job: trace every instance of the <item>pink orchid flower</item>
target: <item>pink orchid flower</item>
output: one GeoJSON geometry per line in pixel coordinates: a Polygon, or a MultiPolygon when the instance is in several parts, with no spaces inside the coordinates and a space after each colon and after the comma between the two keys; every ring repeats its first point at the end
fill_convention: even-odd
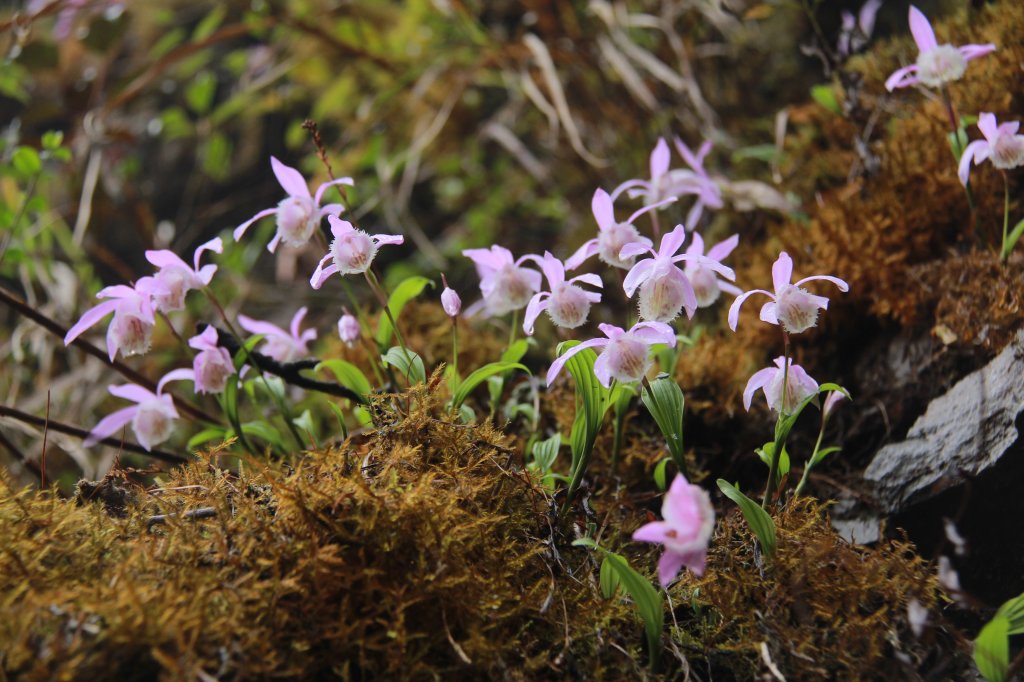
{"type": "Polygon", "coordinates": [[[834,411],[841,402],[847,399],[847,396],[841,391],[831,391],[825,400],[822,407],[822,414],[825,419],[829,418],[834,411]]]}
{"type": "Polygon", "coordinates": [[[604,387],[609,388],[613,379],[623,383],[632,383],[640,380],[646,375],[652,364],[649,351],[652,345],[662,344],[674,347],[677,339],[674,330],[667,324],[647,321],[638,323],[627,331],[609,324],[600,324],[599,328],[606,338],[597,338],[585,341],[569,349],[555,360],[550,367],[546,379],[549,387],[565,364],[572,356],[586,348],[603,348],[594,365],[594,373],[604,387]]]}
{"type": "Polygon", "coordinates": [[[337,185],[353,185],[352,178],[344,177],[321,184],[312,196],[305,180],[299,171],[284,164],[272,155],[271,162],[273,171],[278,181],[288,196],[279,203],[277,207],[261,211],[235,229],[233,234],[235,241],[239,240],[253,223],[265,217],[277,214],[277,231],[267,248],[273,254],[280,242],[297,247],[305,245],[318,227],[323,216],[337,216],[345,209],[341,204],[335,203],[320,207],[320,202],[327,188],[337,185]]]}
{"type": "Polygon", "coordinates": [[[235,374],[234,364],[230,353],[224,348],[218,345],[218,332],[212,325],[208,325],[201,334],[191,338],[188,343],[190,347],[199,351],[194,358],[192,369],[182,368],[171,371],[161,380],[161,384],[171,380],[188,380],[193,382],[196,393],[207,393],[216,394],[223,391],[230,377],[235,374]]]}
{"type": "Polygon", "coordinates": [[[449,287],[445,275],[442,273],[443,289],[441,296],[442,307],[447,315],[452,318],[457,317],[461,311],[462,302],[458,293],[449,287]]]}
{"type": "Polygon", "coordinates": [[[782,252],[772,268],[774,293],[759,289],[755,289],[739,295],[730,307],[728,318],[730,329],[736,330],[741,305],[750,296],[757,293],[769,296],[772,300],[764,304],[760,312],[760,319],[771,324],[780,325],[789,333],[799,333],[816,325],[818,310],[827,310],[829,298],[813,295],[801,288],[804,283],[815,280],[824,280],[832,283],[843,292],[847,292],[849,288],[846,282],[834,276],[818,275],[803,278],[792,285],[791,281],[793,266],[792,260],[786,252],[782,252]]]}
{"type": "Polygon", "coordinates": [[[685,223],[690,230],[694,229],[702,214],[705,207],[720,209],[724,204],[718,184],[711,179],[704,167],[704,160],[712,147],[712,143],[709,139],[703,142],[696,153],[692,152],[682,139],[677,136],[673,139],[677,151],[690,167],[690,171],[678,171],[677,181],[680,187],[685,185],[687,189],[684,193],[697,195],[697,200],[688,213],[685,223]]]}
{"type": "Polygon", "coordinates": [[[315,329],[300,330],[301,323],[307,312],[307,307],[302,307],[295,314],[291,321],[290,330],[286,331],[271,322],[256,320],[243,315],[238,316],[239,323],[244,329],[252,334],[265,334],[260,351],[264,354],[281,363],[293,362],[308,355],[308,343],[318,337],[315,329]]]}
{"type": "Polygon", "coordinates": [[[664,550],[658,564],[659,582],[666,588],[676,577],[684,566],[700,577],[705,571],[708,545],[712,536],[715,520],[714,510],[708,493],[698,486],[690,484],[682,474],[677,474],[663,500],[662,509],[663,521],[650,522],[636,530],[632,537],[637,541],[663,544],[664,550]]]}
{"type": "Polygon", "coordinates": [[[678,317],[681,308],[685,308],[688,317],[692,318],[698,306],[696,294],[690,281],[676,263],[684,261],[702,266],[720,274],[731,280],[736,279],[733,270],[713,259],[703,255],[689,254],[676,255],[686,239],[686,226],[681,224],[663,237],[658,252],[643,243],[627,244],[619,254],[624,258],[648,252],[652,257],[638,261],[627,274],[623,282],[626,295],[631,298],[638,287],[640,288],[639,304],[640,316],[645,320],[668,322],[678,317]]]}
{"type": "Polygon", "coordinates": [[[996,169],[1005,170],[1015,168],[1024,164],[1024,135],[1018,134],[1020,123],[1016,121],[998,124],[995,115],[991,113],[980,113],[977,125],[986,139],[972,141],[965,149],[959,164],[958,174],[962,184],[967,185],[971,163],[977,165],[989,158],[996,169]]]}
{"type": "MultiPolygon", "coordinates": [[[[716,272],[698,262],[692,261],[686,264],[684,271],[694,290],[698,308],[711,306],[719,297],[722,290],[735,296],[742,293],[741,289],[725,281],[720,280],[716,272]]],[[[708,251],[705,257],[720,263],[724,258],[728,257],[738,244],[738,234],[714,245],[708,251]]],[[[704,242],[700,234],[694,232],[692,241],[685,253],[689,256],[704,256],[704,242]]]]}
{"type": "Polygon", "coordinates": [[[649,206],[645,206],[632,214],[625,222],[620,223],[615,220],[613,200],[605,190],[599,188],[595,192],[592,201],[592,211],[599,228],[598,237],[583,244],[565,263],[565,269],[571,271],[576,269],[586,260],[596,254],[602,262],[616,268],[627,269],[632,266],[634,258],[621,259],[619,254],[623,246],[630,243],[645,243],[649,246],[653,243],[648,239],[640,235],[633,223],[642,214],[666,204],[673,203],[677,199],[671,198],[649,206]]]}
{"type": "Polygon", "coordinates": [[[788,372],[784,370],[787,358],[780,356],[774,360],[775,366],[761,369],[751,376],[744,390],[743,401],[745,409],[749,411],[754,393],[760,388],[764,392],[769,408],[777,412],[790,413],[805,399],[818,393],[818,384],[801,366],[794,364],[789,360],[788,372]],[[785,392],[783,388],[784,374],[786,379],[785,392]]]}
{"type": "Polygon", "coordinates": [[[528,303],[524,317],[523,329],[528,336],[533,334],[535,321],[542,311],[546,310],[553,323],[557,326],[569,329],[577,328],[586,321],[592,303],[600,302],[601,294],[585,290],[576,284],[578,281],[602,289],[603,284],[599,276],[592,273],[584,274],[565,280],[565,267],[562,262],[546,251],[543,258],[533,255],[524,256],[538,263],[548,282],[551,291],[541,291],[534,295],[528,303]]]}
{"type": "Polygon", "coordinates": [[[145,353],[149,350],[153,328],[155,324],[153,298],[157,295],[165,295],[169,292],[165,284],[152,277],[143,277],[132,287],[121,285],[106,287],[97,293],[96,298],[108,299],[85,312],[79,320],[67,333],[63,341],[67,347],[79,336],[112,312],[114,316],[108,328],[106,339],[109,357],[112,362],[119,351],[126,356],[145,353]]]}
{"type": "Polygon", "coordinates": [[[499,316],[522,308],[527,305],[535,292],[539,291],[542,283],[541,273],[521,266],[530,259],[527,255],[515,260],[510,251],[500,246],[495,245],[487,249],[467,249],[461,253],[474,262],[480,281],[480,287],[483,298],[483,305],[490,316],[499,316]]]}
{"type": "Polygon", "coordinates": [[[654,208],[665,205],[666,200],[676,198],[682,194],[694,194],[699,192],[694,181],[694,173],[686,170],[670,170],[670,152],[668,144],[664,138],[659,139],[649,158],[650,180],[633,179],[623,182],[612,191],[610,197],[613,202],[625,191],[630,198],[642,197],[645,207],[654,208]]]}
{"type": "Polygon", "coordinates": [[[333,237],[328,253],[321,259],[310,281],[312,288],[319,289],[330,275],[337,273],[343,275],[365,273],[371,266],[380,245],[401,245],[404,241],[404,237],[400,235],[381,234],[371,235],[362,230],[356,228],[349,222],[332,215],[328,217],[333,237]],[[331,265],[326,264],[330,259],[331,265]]]}
{"type": "Polygon", "coordinates": [[[888,91],[921,83],[927,86],[937,88],[962,77],[969,61],[994,51],[997,47],[992,43],[981,45],[974,44],[957,47],[950,44],[938,44],[932,27],[925,15],[915,6],[911,5],[909,11],[910,28],[919,52],[916,63],[897,70],[885,81],[885,86],[888,91]]]}
{"type": "Polygon", "coordinates": [[[856,17],[850,12],[845,10],[841,11],[841,31],[837,43],[837,52],[841,58],[845,58],[859,51],[866,45],[872,34],[875,24],[876,16],[882,4],[882,0],[867,0],[862,5],[856,17]]]}
{"type": "Polygon", "coordinates": [[[358,319],[345,309],[343,314],[338,322],[338,331],[340,339],[350,348],[354,346],[359,340],[361,333],[361,328],[358,319]]]}
{"type": "Polygon", "coordinates": [[[194,253],[193,262],[195,267],[191,267],[170,250],[147,250],[145,254],[146,260],[159,269],[154,278],[164,284],[169,292],[165,294],[157,294],[152,297],[156,310],[165,313],[184,309],[186,296],[189,291],[201,288],[209,284],[217,270],[217,265],[210,264],[200,267],[199,262],[204,251],[211,251],[219,254],[223,252],[223,244],[221,239],[217,237],[199,246],[194,253]]]}
{"type": "Polygon", "coordinates": [[[83,442],[84,447],[88,447],[117,433],[121,428],[130,423],[139,443],[148,451],[168,439],[173,431],[173,421],[179,417],[171,396],[161,392],[163,385],[168,379],[164,378],[158,386],[156,394],[136,384],[114,385],[108,387],[109,392],[114,396],[135,402],[135,405],[118,410],[101,420],[93,429],[83,442]]]}

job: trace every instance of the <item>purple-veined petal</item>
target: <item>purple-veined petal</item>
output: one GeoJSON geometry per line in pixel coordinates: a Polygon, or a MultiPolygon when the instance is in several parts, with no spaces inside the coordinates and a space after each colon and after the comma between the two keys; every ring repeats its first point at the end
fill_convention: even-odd
{"type": "Polygon", "coordinates": [[[607,339],[595,338],[583,342],[571,348],[554,360],[548,371],[546,378],[546,384],[550,386],[561,370],[564,365],[572,356],[586,348],[594,348],[607,345],[610,341],[607,339]]]}
{"type": "Polygon", "coordinates": [[[157,392],[160,393],[166,383],[178,380],[187,380],[195,383],[195,373],[193,368],[180,368],[171,371],[164,375],[159,381],[157,387],[157,392]]]}
{"type": "Polygon", "coordinates": [[[271,156],[271,163],[273,171],[278,181],[284,190],[291,196],[311,197],[306,181],[301,174],[295,169],[286,165],[273,156],[271,156]]]}
{"type": "Polygon", "coordinates": [[[592,201],[592,211],[600,230],[604,231],[612,227],[616,224],[614,213],[613,201],[611,197],[605,190],[598,188],[595,192],[592,201]]]}
{"type": "Polygon", "coordinates": [[[102,302],[85,312],[76,324],[71,327],[63,339],[66,346],[70,344],[85,331],[94,325],[100,320],[115,310],[118,304],[118,300],[108,300],[102,302]]]}
{"type": "Polygon", "coordinates": [[[833,284],[843,292],[847,292],[849,289],[848,283],[841,279],[833,276],[825,275],[814,275],[812,276],[806,277],[796,282],[795,286],[801,286],[807,282],[817,280],[822,280],[827,281],[833,284]]]}
{"type": "Polygon", "coordinates": [[[237,242],[244,234],[251,225],[257,221],[268,216],[273,215],[277,213],[277,207],[273,208],[265,209],[259,212],[251,218],[238,226],[233,232],[233,239],[237,242]]]}
{"type": "Polygon", "coordinates": [[[791,257],[784,250],[773,264],[772,269],[773,287],[776,293],[780,292],[783,288],[791,283],[792,276],[793,264],[791,257]]]}
{"type": "Polygon", "coordinates": [[[909,11],[909,19],[910,29],[918,48],[920,52],[925,52],[936,47],[937,43],[934,33],[929,21],[921,11],[915,6],[911,5],[909,11]]]}
{"type": "Polygon", "coordinates": [[[918,77],[910,75],[917,72],[917,64],[913,64],[901,68],[891,74],[884,84],[886,90],[890,92],[897,88],[907,87],[918,83],[918,77]]]}
{"type": "Polygon", "coordinates": [[[112,436],[125,426],[132,421],[138,409],[138,405],[133,405],[116,411],[102,419],[92,430],[82,443],[84,447],[89,447],[100,441],[112,436]]]}
{"type": "Polygon", "coordinates": [[[527,306],[524,314],[523,325],[524,332],[528,335],[532,335],[534,331],[534,326],[537,318],[547,307],[548,303],[547,298],[551,295],[545,291],[534,295],[530,300],[527,306]]]}
{"type": "Polygon", "coordinates": [[[996,50],[996,45],[991,43],[987,44],[973,44],[962,46],[958,48],[961,53],[967,61],[972,60],[990,53],[996,50]]]}
{"type": "Polygon", "coordinates": [[[670,153],[668,145],[664,138],[660,138],[650,156],[649,166],[651,181],[663,175],[668,171],[670,163],[670,153]]]}
{"type": "Polygon", "coordinates": [[[772,381],[774,377],[780,370],[774,367],[768,367],[755,372],[748,381],[743,392],[743,403],[746,410],[749,411],[754,393],[772,381]]]}
{"type": "Polygon", "coordinates": [[[759,315],[760,319],[765,322],[770,324],[779,325],[777,310],[777,306],[775,301],[769,301],[762,305],[759,315]]]}
{"type": "MultiPolygon", "coordinates": [[[[314,203],[319,205],[325,191],[330,187],[343,184],[350,186],[354,185],[353,179],[349,177],[344,177],[329,181],[322,184],[318,187],[314,195],[314,203]]],[[[341,206],[340,204],[336,204],[337,206],[341,206]]]]}
{"type": "Polygon", "coordinates": [[[738,233],[731,236],[731,237],[716,244],[709,249],[707,253],[707,257],[719,262],[730,255],[733,250],[737,247],[739,239],[738,233]]]}
{"type": "Polygon", "coordinates": [[[591,239],[582,245],[570,258],[565,261],[565,267],[568,272],[576,269],[584,262],[598,252],[598,239],[591,239]]]}
{"type": "MultiPolygon", "coordinates": [[[[650,276],[656,261],[653,259],[645,259],[638,262],[630,269],[625,278],[623,283],[623,287],[627,297],[632,298],[637,288],[643,284],[650,276]]],[[[629,245],[628,246],[623,248],[624,252],[629,245]]],[[[624,256],[620,255],[620,258],[624,256]]]]}
{"type": "Polygon", "coordinates": [[[736,331],[738,320],[739,312],[743,302],[750,296],[756,293],[765,294],[774,300],[775,296],[770,292],[758,289],[754,289],[741,294],[735,299],[730,307],[728,314],[728,323],[732,331],[736,331]]]}
{"type": "Polygon", "coordinates": [[[658,563],[658,567],[659,581],[663,587],[667,587],[676,577],[684,565],[686,560],[686,555],[673,552],[666,548],[658,563]]]}

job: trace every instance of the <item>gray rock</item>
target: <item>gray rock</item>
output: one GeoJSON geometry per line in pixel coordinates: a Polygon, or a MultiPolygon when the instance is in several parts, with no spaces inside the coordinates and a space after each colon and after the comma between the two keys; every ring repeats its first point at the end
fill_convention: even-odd
{"type": "Polygon", "coordinates": [[[1015,422],[1024,410],[1024,329],[1004,350],[986,366],[956,383],[947,393],[932,401],[924,414],[915,421],[904,441],[886,445],[878,452],[865,471],[864,478],[874,484],[878,503],[882,511],[893,513],[960,483],[966,477],[974,476],[994,465],[1020,437],[1015,422]]]}

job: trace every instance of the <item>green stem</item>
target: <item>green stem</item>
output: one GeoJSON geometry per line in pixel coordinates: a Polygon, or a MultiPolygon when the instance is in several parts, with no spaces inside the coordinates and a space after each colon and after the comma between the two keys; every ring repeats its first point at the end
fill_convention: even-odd
{"type": "Polygon", "coordinates": [[[819,432],[813,451],[806,464],[800,480],[794,492],[794,496],[800,495],[807,482],[809,473],[812,467],[812,464],[817,456],[822,444],[827,420],[823,409],[821,417],[821,424],[819,432]]]}
{"type": "MultiPolygon", "coordinates": [[[[953,134],[953,147],[955,151],[956,159],[958,162],[963,153],[964,149],[961,145],[959,118],[956,113],[948,87],[942,86],[941,90],[947,114],[953,134]]],[[[969,182],[965,187],[966,193],[973,224],[975,213],[975,204],[972,191],[969,182]]]]}
{"type": "MultiPolygon", "coordinates": [[[[761,508],[767,509],[776,490],[776,479],[780,460],[785,441],[777,438],[775,440],[766,488],[761,508]]],[[[790,362],[789,333],[783,330],[784,346],[784,361],[782,391],[782,398],[778,418],[780,422],[785,418],[787,405],[786,400],[788,393],[788,371],[790,362]]]]}
{"type": "Polygon", "coordinates": [[[518,309],[512,312],[512,320],[510,329],[508,342],[506,350],[510,349],[515,341],[519,322],[519,311],[518,309]]]}
{"type": "MultiPolygon", "coordinates": [[[[369,335],[370,327],[360,304],[356,298],[353,291],[346,278],[342,277],[341,280],[342,287],[355,313],[360,325],[360,338],[364,345],[368,350],[368,358],[379,386],[383,386],[385,382],[378,360],[381,350],[379,346],[375,347],[369,342],[364,334],[369,335]]],[[[392,382],[394,378],[392,374],[392,382]]]]}
{"type": "Polygon", "coordinates": [[[456,318],[452,316],[452,345],[453,349],[452,362],[452,386],[453,392],[459,381],[458,364],[458,354],[459,350],[458,339],[458,327],[456,318]]]}
{"type": "Polygon", "coordinates": [[[1007,262],[1009,255],[1009,250],[1007,247],[1008,229],[1009,213],[1010,205],[1009,186],[1008,175],[1004,169],[1002,173],[1004,184],[1004,213],[1001,248],[1000,251],[1001,259],[1004,264],[1007,262]]]}

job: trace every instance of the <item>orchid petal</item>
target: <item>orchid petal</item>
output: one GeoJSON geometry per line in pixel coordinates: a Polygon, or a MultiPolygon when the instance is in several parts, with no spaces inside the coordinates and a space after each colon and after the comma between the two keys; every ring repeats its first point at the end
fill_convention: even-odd
{"type": "Polygon", "coordinates": [[[640,527],[633,533],[632,538],[635,541],[663,544],[672,541],[672,537],[668,534],[673,530],[673,526],[665,521],[652,521],[640,527]]]}
{"type": "MultiPolygon", "coordinates": [[[[332,186],[343,185],[353,186],[354,184],[352,177],[343,177],[326,182],[320,185],[317,189],[314,195],[314,203],[318,205],[320,202],[325,191],[332,186]]],[[[340,204],[336,204],[337,206],[341,206],[340,204]]]]}
{"type": "Polygon", "coordinates": [[[765,294],[774,300],[775,296],[770,292],[758,289],[754,289],[739,295],[733,302],[728,313],[728,323],[732,331],[736,331],[738,320],[739,312],[743,302],[750,296],[756,293],[765,294]]]}
{"type": "Polygon", "coordinates": [[[311,197],[306,181],[299,171],[281,162],[275,157],[271,155],[271,163],[273,171],[278,181],[282,187],[290,196],[311,197]]]}
{"type": "Polygon", "coordinates": [[[569,280],[570,283],[580,282],[599,288],[603,288],[603,282],[600,277],[600,276],[595,273],[585,273],[569,280]]]}
{"type": "Polygon", "coordinates": [[[254,319],[241,314],[238,317],[239,325],[245,330],[254,335],[261,334],[268,336],[288,337],[288,335],[283,329],[272,323],[254,319]]]}
{"type": "Polygon", "coordinates": [[[897,88],[907,87],[918,83],[919,82],[916,76],[910,75],[917,72],[917,64],[911,64],[895,71],[885,82],[884,87],[890,92],[897,88]]]}
{"type": "Polygon", "coordinates": [[[990,144],[994,143],[998,135],[999,129],[995,115],[990,112],[981,112],[978,117],[977,126],[987,140],[990,144]]]}
{"type": "Polygon", "coordinates": [[[718,243],[709,249],[706,256],[716,261],[721,261],[730,255],[733,250],[737,247],[739,239],[738,234],[734,234],[729,238],[718,243]]]}
{"type": "Polygon", "coordinates": [[[662,344],[674,347],[677,341],[676,333],[671,326],[665,323],[653,321],[645,321],[637,324],[630,330],[630,334],[634,337],[639,339],[650,345],[657,344],[662,344]]]}
{"type": "Polygon", "coordinates": [[[968,182],[971,162],[977,165],[989,157],[992,149],[986,140],[974,140],[965,149],[961,157],[958,168],[958,176],[962,184],[966,186],[968,182]]]}
{"type": "Polygon", "coordinates": [[[658,565],[658,570],[659,580],[662,586],[666,587],[676,578],[686,561],[686,555],[670,551],[666,549],[659,560],[658,565]]]}
{"type": "Polygon", "coordinates": [[[849,289],[849,285],[843,280],[834,276],[822,275],[814,275],[802,279],[796,282],[795,286],[801,286],[805,283],[810,281],[819,280],[827,281],[833,284],[843,292],[847,292],[849,289]]]}
{"type": "Polygon", "coordinates": [[[909,11],[909,17],[910,29],[918,48],[922,53],[937,47],[937,43],[934,32],[928,20],[922,12],[915,6],[911,5],[909,11]]]}
{"type": "Polygon", "coordinates": [[[610,356],[609,352],[601,352],[595,361],[593,369],[595,375],[603,387],[609,388],[611,384],[612,379],[611,375],[610,356]]]}
{"type": "Polygon", "coordinates": [[[534,295],[530,300],[526,308],[524,315],[523,326],[524,332],[528,335],[534,334],[534,327],[537,317],[547,308],[548,304],[547,297],[551,295],[546,292],[542,292],[534,295]]]}
{"type": "Polygon", "coordinates": [[[642,241],[636,241],[628,243],[622,246],[619,252],[618,257],[623,260],[640,255],[649,253],[655,255],[657,254],[651,249],[652,244],[649,239],[642,241]]]}
{"type": "Polygon", "coordinates": [[[792,278],[793,262],[790,256],[784,250],[773,264],[772,269],[773,286],[775,291],[779,292],[786,286],[790,284],[792,278]]]}
{"type": "Polygon", "coordinates": [[[685,241],[687,234],[685,225],[680,224],[662,238],[658,253],[661,257],[669,257],[676,254],[685,241]]]}
{"type": "Polygon", "coordinates": [[[565,261],[565,267],[567,271],[571,271],[579,267],[586,260],[594,255],[598,252],[598,239],[591,239],[582,245],[570,258],[565,261]]]}
{"type": "Polygon", "coordinates": [[[194,252],[194,270],[198,272],[201,269],[199,265],[201,256],[205,251],[211,251],[220,254],[223,252],[223,242],[220,237],[216,237],[200,245],[194,252]]]}
{"type": "Polygon", "coordinates": [[[179,368],[169,372],[160,379],[157,386],[157,392],[160,393],[166,383],[178,380],[187,380],[195,383],[195,371],[191,368],[179,368]]]}
{"type": "Polygon", "coordinates": [[[610,340],[617,339],[625,334],[625,330],[617,326],[605,323],[599,323],[598,327],[605,336],[610,340]]]}
{"type": "Polygon", "coordinates": [[[328,253],[321,259],[310,280],[311,287],[317,291],[330,275],[338,272],[338,267],[334,264],[327,266],[327,262],[332,259],[332,254],[328,253]]]}
{"type": "Polygon", "coordinates": [[[109,385],[108,390],[110,394],[123,399],[130,400],[137,403],[141,403],[156,399],[159,396],[145,388],[135,384],[109,385]]]}
{"type": "Polygon", "coordinates": [[[774,367],[768,367],[755,372],[748,381],[743,392],[743,403],[746,410],[749,411],[754,393],[772,381],[774,377],[780,370],[774,367]]]}
{"type": "Polygon", "coordinates": [[[282,239],[282,235],[280,232],[276,232],[274,236],[267,246],[267,250],[271,253],[275,253],[277,247],[280,243],[282,239]]]}
{"type": "Polygon", "coordinates": [[[642,215],[646,213],[667,205],[675,203],[679,200],[675,197],[670,197],[649,205],[647,205],[642,207],[636,211],[626,220],[626,224],[631,224],[642,215]]]}
{"type": "Polygon", "coordinates": [[[595,192],[592,201],[592,211],[600,230],[604,231],[609,229],[615,225],[613,201],[611,197],[605,190],[598,188],[595,192]]]}
{"type": "Polygon", "coordinates": [[[650,165],[650,177],[653,180],[663,175],[668,171],[670,163],[670,153],[668,145],[664,138],[660,138],[650,156],[649,167],[650,165]]]}
{"type": "Polygon", "coordinates": [[[546,376],[546,384],[550,386],[559,373],[566,362],[577,353],[587,348],[593,348],[607,345],[610,341],[607,339],[595,338],[581,343],[569,349],[555,360],[551,365],[546,376]]]}
{"type": "Polygon", "coordinates": [[[759,316],[761,320],[767,323],[775,325],[779,325],[776,302],[774,301],[767,301],[761,308],[759,316]]]}
{"type": "MultiPolygon", "coordinates": [[[[704,243],[703,239],[699,233],[695,232],[694,231],[690,245],[684,254],[692,256],[704,256],[704,243]]],[[[719,257],[714,260],[721,260],[719,257]]]]}
{"type": "MultiPolygon", "coordinates": [[[[645,259],[637,263],[630,269],[625,278],[623,283],[623,287],[627,297],[632,298],[637,288],[643,284],[650,276],[655,264],[655,259],[645,259]]],[[[626,246],[623,251],[629,246],[626,246]]]]}
{"type": "Polygon", "coordinates": [[[290,334],[295,339],[300,339],[300,327],[301,323],[308,311],[307,307],[304,306],[297,310],[292,319],[290,325],[290,334]]]}
{"type": "Polygon", "coordinates": [[[990,53],[996,50],[996,45],[992,43],[987,44],[973,44],[962,46],[958,48],[961,53],[967,61],[972,60],[990,53]]]}
{"type": "Polygon", "coordinates": [[[404,236],[400,235],[377,234],[370,237],[378,243],[376,244],[393,245],[400,245],[404,243],[404,236]]]}
{"type": "Polygon", "coordinates": [[[102,302],[85,312],[76,324],[71,327],[64,337],[64,342],[66,346],[71,344],[76,338],[103,318],[114,311],[120,303],[116,300],[108,300],[102,302]]]}
{"type": "Polygon", "coordinates": [[[237,242],[244,234],[251,225],[257,221],[263,218],[277,213],[278,208],[274,208],[266,209],[259,212],[251,218],[234,229],[233,234],[233,239],[237,242]]]}
{"type": "Polygon", "coordinates": [[[82,446],[89,447],[99,442],[112,436],[125,426],[132,421],[138,409],[138,405],[133,405],[116,411],[105,417],[97,424],[83,441],[82,446]]]}
{"type": "Polygon", "coordinates": [[[331,215],[337,217],[346,209],[341,203],[333,203],[323,206],[320,210],[321,217],[331,215]]]}
{"type": "MultiPolygon", "coordinates": [[[[624,191],[639,187],[643,188],[643,192],[650,192],[651,184],[645,180],[633,179],[622,183],[613,190],[610,195],[610,199],[614,202],[622,193],[624,191]]],[[[631,191],[630,195],[631,197],[635,196],[631,191]]]]}
{"type": "Polygon", "coordinates": [[[147,261],[154,266],[161,269],[171,267],[181,267],[187,270],[191,268],[186,263],[172,251],[168,250],[147,250],[144,255],[147,261]]]}

